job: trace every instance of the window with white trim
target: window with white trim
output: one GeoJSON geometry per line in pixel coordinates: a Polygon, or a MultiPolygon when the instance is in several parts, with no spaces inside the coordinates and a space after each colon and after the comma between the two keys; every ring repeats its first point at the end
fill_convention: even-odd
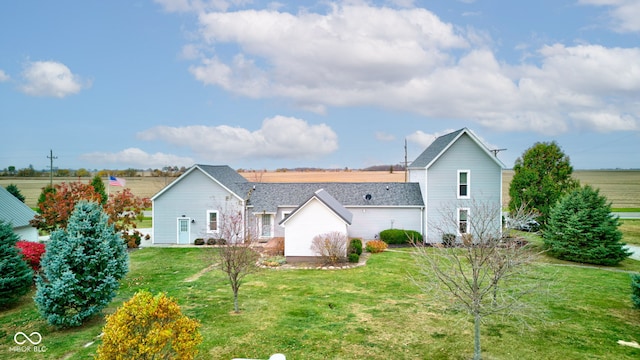
{"type": "Polygon", "coordinates": [[[459,234],[465,234],[469,233],[469,208],[459,208],[457,212],[458,212],[458,230],[459,234]]]}
{"type": "Polygon", "coordinates": [[[293,211],[283,211],[282,214],[282,220],[286,219],[291,213],[293,211]]]}
{"type": "Polygon", "coordinates": [[[466,199],[470,198],[470,170],[458,170],[457,174],[457,197],[460,199],[466,199]]]}
{"type": "Polygon", "coordinates": [[[206,220],[207,218],[207,232],[211,233],[213,232],[217,232],[219,228],[219,212],[216,210],[208,210],[206,220]]]}

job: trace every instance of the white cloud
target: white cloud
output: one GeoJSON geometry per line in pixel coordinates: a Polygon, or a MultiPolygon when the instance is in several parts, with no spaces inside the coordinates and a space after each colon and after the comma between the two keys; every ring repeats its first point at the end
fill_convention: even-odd
{"type": "Polygon", "coordinates": [[[159,140],[167,142],[173,145],[187,147],[199,156],[205,160],[226,163],[239,159],[263,159],[268,158],[301,159],[314,158],[334,152],[338,148],[337,135],[330,127],[324,124],[316,125],[309,125],[306,121],[295,118],[280,116],[264,119],[261,129],[253,131],[243,128],[225,125],[213,126],[195,125],[180,127],[159,126],[137,133],[138,138],[145,140],[159,140]]]}
{"type": "Polygon", "coordinates": [[[194,162],[191,158],[162,153],[158,152],[153,154],[150,154],[138,148],[128,148],[117,153],[95,152],[81,155],[80,158],[95,164],[114,164],[120,166],[129,166],[135,168],[160,168],[166,166],[191,166],[194,162]]]}
{"type": "MultiPolygon", "coordinates": [[[[198,61],[189,68],[195,78],[206,84],[216,86],[235,94],[252,98],[284,98],[303,109],[323,114],[330,107],[373,106],[417,113],[431,118],[471,120],[497,131],[532,131],[549,134],[559,134],[575,128],[608,131],[640,129],[640,103],[636,100],[640,87],[640,48],[615,48],[586,44],[574,46],[554,44],[535,49],[520,64],[509,64],[497,58],[491,49],[492,41],[486,33],[473,29],[464,30],[443,21],[426,9],[394,9],[353,2],[358,4],[331,3],[327,13],[314,13],[307,10],[295,14],[270,10],[252,10],[229,12],[201,12],[199,18],[201,41],[198,45],[198,61]],[[232,55],[226,52],[229,48],[236,49],[232,55]],[[203,57],[210,50],[215,56],[203,57]]],[[[623,0],[599,0],[619,3],[623,0]]]]}
{"type": "Polygon", "coordinates": [[[611,22],[611,26],[613,30],[621,33],[640,32],[640,6],[640,2],[636,0],[579,0],[578,3],[586,5],[605,6],[611,8],[608,12],[611,22]]]}
{"type": "Polygon", "coordinates": [[[27,63],[23,73],[22,71],[23,82],[20,87],[21,91],[29,95],[36,96],[55,97],[62,98],[77,93],[84,88],[91,85],[83,82],[78,75],[73,74],[67,66],[61,63],[53,61],[37,61],[27,63]]]}
{"type": "Polygon", "coordinates": [[[3,70],[0,69],[0,83],[3,82],[9,81],[10,80],[10,76],[6,74],[3,70]]]}
{"type": "Polygon", "coordinates": [[[390,142],[395,140],[397,138],[392,134],[381,132],[379,131],[375,133],[375,138],[380,141],[385,142],[390,142]]]}
{"type": "Polygon", "coordinates": [[[423,149],[427,148],[435,139],[443,135],[456,131],[452,129],[448,129],[443,131],[431,134],[423,132],[424,131],[419,130],[407,136],[407,141],[416,144],[423,149]]]}

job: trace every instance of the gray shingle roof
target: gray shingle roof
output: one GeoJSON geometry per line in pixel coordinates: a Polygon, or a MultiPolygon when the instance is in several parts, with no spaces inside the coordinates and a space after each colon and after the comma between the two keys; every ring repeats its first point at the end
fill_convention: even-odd
{"type": "Polygon", "coordinates": [[[457,138],[460,133],[466,130],[466,128],[464,128],[454,132],[438,137],[410,164],[410,167],[426,167],[435,159],[446,149],[453,140],[457,138]]]}
{"type": "Polygon", "coordinates": [[[316,198],[326,205],[328,207],[337,215],[344,220],[347,224],[351,225],[353,216],[353,214],[348,210],[325,190],[323,189],[319,189],[308,199],[297,208],[286,218],[281,221],[280,224],[284,223],[288,219],[290,218],[309,201],[314,198],[316,198]]]}
{"type": "Polygon", "coordinates": [[[230,167],[226,165],[209,165],[197,164],[197,166],[228,188],[238,195],[243,195],[239,192],[243,189],[241,185],[248,182],[246,179],[235,170],[230,167]]]}
{"type": "Polygon", "coordinates": [[[7,223],[11,223],[13,227],[20,227],[29,226],[29,221],[33,219],[36,214],[34,211],[6,190],[4,187],[0,186],[0,220],[7,223]]]}
{"type": "Polygon", "coordinates": [[[276,213],[278,206],[297,207],[305,202],[315,194],[319,189],[323,189],[345,207],[354,206],[424,206],[420,188],[418,183],[399,183],[395,182],[375,183],[333,183],[326,182],[322,183],[246,183],[241,185],[246,188],[239,194],[247,194],[254,185],[256,190],[252,190],[249,205],[253,207],[252,212],[265,212],[276,213]]]}

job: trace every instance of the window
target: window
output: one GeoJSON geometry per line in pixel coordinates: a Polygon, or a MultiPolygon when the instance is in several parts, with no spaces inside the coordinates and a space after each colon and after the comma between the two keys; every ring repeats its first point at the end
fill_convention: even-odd
{"type": "Polygon", "coordinates": [[[291,211],[283,211],[282,214],[282,218],[283,220],[287,218],[291,213],[291,211]]]}
{"type": "Polygon", "coordinates": [[[465,234],[469,232],[469,209],[467,208],[459,208],[458,211],[458,232],[461,234],[465,234]]]}
{"type": "Polygon", "coordinates": [[[218,211],[211,210],[207,210],[207,232],[217,232],[218,230],[219,223],[218,222],[218,211]]]}
{"type": "Polygon", "coordinates": [[[457,197],[462,199],[466,199],[470,198],[470,170],[458,170],[458,192],[457,197]]]}
{"type": "Polygon", "coordinates": [[[271,225],[272,227],[271,221],[272,217],[271,214],[262,214],[261,217],[261,237],[271,237],[271,225]]]}

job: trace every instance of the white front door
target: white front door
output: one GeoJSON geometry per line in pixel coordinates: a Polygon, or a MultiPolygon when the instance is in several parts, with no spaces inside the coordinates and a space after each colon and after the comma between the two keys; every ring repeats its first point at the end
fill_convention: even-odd
{"type": "Polygon", "coordinates": [[[190,242],[190,219],[188,218],[178,218],[178,244],[189,244],[190,242]]]}
{"type": "Polygon", "coordinates": [[[270,214],[263,214],[261,220],[261,237],[271,237],[272,235],[272,215],[270,214]]]}

